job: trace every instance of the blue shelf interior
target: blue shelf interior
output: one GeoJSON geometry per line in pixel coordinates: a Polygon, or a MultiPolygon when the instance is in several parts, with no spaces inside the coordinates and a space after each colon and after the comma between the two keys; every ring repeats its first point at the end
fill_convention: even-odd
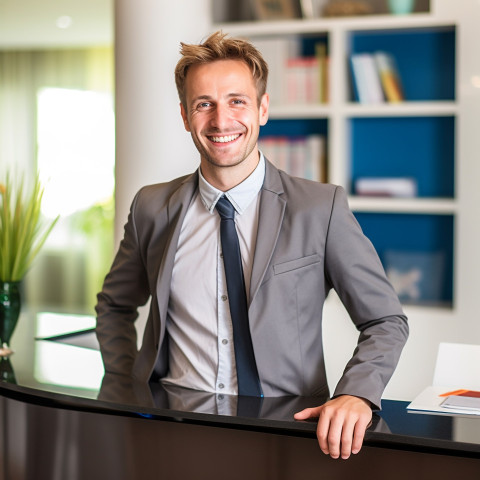
{"type": "Polygon", "coordinates": [[[363,177],[411,177],[417,181],[418,197],[439,197],[454,198],[454,141],[455,117],[390,117],[388,118],[356,118],[351,120],[351,174],[352,178],[351,193],[353,193],[356,179],[363,177]]]}
{"type": "Polygon", "coordinates": [[[453,27],[428,31],[421,30],[404,32],[355,32],[351,37],[351,53],[373,53],[379,50],[386,51],[394,56],[406,100],[411,101],[437,101],[446,100],[453,101],[455,97],[455,31],[453,27]]]}
{"type": "Polygon", "coordinates": [[[328,135],[328,123],[326,119],[270,119],[265,126],[261,127],[260,132],[260,137],[271,136],[300,137],[314,134],[318,134],[326,136],[328,135]]]}
{"type": "Polygon", "coordinates": [[[357,212],[355,215],[365,234],[372,242],[386,270],[390,267],[394,268],[405,273],[414,269],[420,269],[422,277],[419,281],[420,297],[416,301],[409,297],[399,293],[400,298],[407,303],[421,303],[451,305],[453,297],[454,217],[451,215],[403,214],[373,213],[357,212]]]}
{"type": "Polygon", "coordinates": [[[316,55],[316,45],[320,43],[326,44],[327,50],[328,53],[328,35],[319,36],[315,35],[316,36],[305,36],[300,39],[301,43],[300,48],[300,52],[302,57],[311,57],[316,55]]]}
{"type": "MultiPolygon", "coordinates": [[[[350,165],[352,190],[356,179],[360,177],[412,177],[417,181],[418,197],[435,197],[454,198],[455,120],[454,116],[438,117],[394,117],[354,118],[350,120],[351,138],[350,165]]],[[[394,269],[402,274],[420,276],[416,284],[418,297],[409,293],[398,293],[404,303],[451,306],[453,302],[454,238],[454,215],[356,212],[356,216],[362,228],[375,247],[386,270],[394,269]]],[[[355,32],[351,37],[351,53],[387,51],[395,57],[406,99],[410,101],[455,101],[455,28],[411,31],[377,32],[355,32]]],[[[313,134],[328,135],[328,119],[272,119],[260,130],[260,136],[283,136],[291,138],[313,134]]],[[[306,37],[302,38],[302,55],[313,55],[316,43],[323,41],[328,44],[327,37],[306,37]]]]}

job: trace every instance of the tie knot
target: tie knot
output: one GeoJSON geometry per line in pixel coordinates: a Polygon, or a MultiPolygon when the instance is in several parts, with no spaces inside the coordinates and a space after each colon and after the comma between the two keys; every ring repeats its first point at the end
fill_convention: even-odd
{"type": "Polygon", "coordinates": [[[225,219],[234,219],[235,211],[234,207],[228,199],[227,197],[223,196],[217,201],[215,208],[217,209],[217,210],[222,220],[225,219]]]}

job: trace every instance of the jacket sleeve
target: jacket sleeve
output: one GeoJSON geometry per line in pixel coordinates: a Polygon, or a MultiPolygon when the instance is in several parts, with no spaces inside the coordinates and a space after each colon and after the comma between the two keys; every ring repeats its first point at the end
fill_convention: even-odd
{"type": "Polygon", "coordinates": [[[408,337],[408,324],[397,295],[386,277],[383,267],[372,244],[364,235],[358,223],[349,208],[345,191],[340,187],[336,188],[328,231],[325,256],[327,280],[339,295],[359,333],[357,346],[336,388],[333,396],[345,394],[354,395],[369,400],[375,408],[380,408],[381,396],[397,365],[401,352],[408,337]]]}
{"type": "Polygon", "coordinates": [[[141,190],[133,201],[125,228],[124,236],[111,268],[105,279],[102,290],[97,296],[97,304],[95,308],[97,315],[97,321],[96,332],[106,372],[130,375],[137,352],[137,337],[134,323],[138,316],[137,308],[146,303],[150,295],[146,269],[141,255],[135,221],[135,211],[141,190]]]}

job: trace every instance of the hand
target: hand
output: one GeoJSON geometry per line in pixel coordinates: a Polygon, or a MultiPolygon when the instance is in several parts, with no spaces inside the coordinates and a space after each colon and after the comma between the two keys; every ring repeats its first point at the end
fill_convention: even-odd
{"type": "Polygon", "coordinates": [[[337,459],[340,455],[343,460],[349,458],[351,454],[357,454],[361,449],[366,429],[371,425],[372,413],[370,402],[358,397],[347,395],[342,395],[333,399],[318,407],[305,409],[293,415],[296,420],[305,420],[309,418],[318,417],[317,436],[320,447],[323,453],[328,454],[333,458],[337,459]]]}

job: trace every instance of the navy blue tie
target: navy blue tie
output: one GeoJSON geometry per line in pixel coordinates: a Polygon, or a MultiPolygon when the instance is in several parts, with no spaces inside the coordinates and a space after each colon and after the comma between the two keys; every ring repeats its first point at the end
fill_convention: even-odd
{"type": "Polygon", "coordinates": [[[216,208],[221,218],[220,233],[228,296],[232,321],[234,340],[236,367],[237,371],[238,391],[239,395],[262,396],[262,392],[258,375],[249,328],[247,303],[241,255],[239,243],[234,220],[235,211],[233,206],[226,197],[222,196],[216,204],[216,208]]]}

